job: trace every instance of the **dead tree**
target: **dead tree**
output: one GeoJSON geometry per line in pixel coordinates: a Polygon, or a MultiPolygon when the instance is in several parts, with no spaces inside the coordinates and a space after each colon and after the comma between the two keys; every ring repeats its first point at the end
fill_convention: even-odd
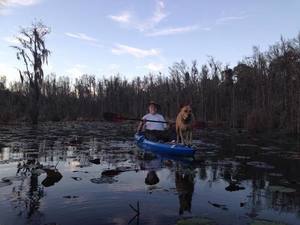
{"type": "Polygon", "coordinates": [[[17,69],[19,70],[20,78],[22,83],[27,82],[29,85],[30,116],[32,124],[37,124],[39,115],[39,102],[44,75],[42,67],[44,63],[48,63],[47,59],[50,53],[50,51],[46,48],[45,43],[45,36],[50,33],[50,29],[40,22],[34,22],[31,27],[27,28],[21,28],[20,34],[17,38],[19,45],[17,46],[11,46],[17,50],[17,59],[23,61],[25,65],[25,70],[17,69]]]}

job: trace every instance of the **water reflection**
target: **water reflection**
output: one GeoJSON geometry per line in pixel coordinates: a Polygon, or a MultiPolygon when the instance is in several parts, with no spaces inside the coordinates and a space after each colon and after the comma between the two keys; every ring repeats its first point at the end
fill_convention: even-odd
{"type": "Polygon", "coordinates": [[[31,219],[32,216],[36,216],[35,218],[42,216],[42,215],[39,211],[40,205],[40,201],[44,196],[44,190],[43,186],[39,183],[39,174],[33,173],[28,174],[26,170],[26,174],[24,173],[18,177],[19,176],[15,177],[20,179],[20,183],[13,185],[10,200],[14,207],[18,212],[17,215],[22,216],[22,215],[26,216],[27,219],[31,219]]]}
{"type": "Polygon", "coordinates": [[[4,147],[0,149],[0,162],[12,161],[16,161],[21,160],[24,158],[24,153],[22,152],[12,150],[10,147],[4,147]]]}
{"type": "Polygon", "coordinates": [[[43,170],[47,173],[47,177],[42,181],[42,185],[45,187],[49,187],[54,185],[54,184],[59,182],[62,178],[63,177],[59,171],[55,168],[53,169],[45,169],[43,170]]]}
{"type": "Polygon", "coordinates": [[[176,220],[184,216],[206,215],[220,224],[247,224],[254,218],[263,218],[281,221],[291,224],[298,224],[300,207],[300,178],[297,172],[300,168],[299,161],[292,159],[282,160],[282,155],[286,155],[279,151],[268,155],[262,155],[256,150],[252,152],[243,150],[228,151],[224,145],[222,149],[205,149],[200,151],[195,160],[173,158],[142,152],[136,147],[131,139],[127,138],[120,139],[119,135],[109,136],[113,133],[118,133],[119,127],[109,127],[112,131],[109,135],[93,124],[59,127],[46,126],[35,132],[29,129],[24,131],[20,128],[13,129],[6,133],[1,134],[0,140],[3,146],[0,151],[0,209],[1,213],[0,224],[46,224],[54,221],[58,224],[100,224],[95,222],[100,220],[104,224],[128,223],[133,214],[128,204],[139,201],[141,205],[141,215],[138,220],[142,224],[176,224],[176,220]],[[7,202],[11,203],[11,207],[7,207],[7,202]],[[285,217],[281,216],[284,211],[285,217]]]}
{"type": "Polygon", "coordinates": [[[176,168],[175,177],[175,181],[176,189],[178,193],[179,201],[180,205],[179,212],[180,215],[184,213],[185,211],[190,212],[191,212],[192,204],[192,198],[194,190],[194,186],[195,182],[194,183],[195,174],[194,170],[190,168],[184,168],[178,167],[176,168]]]}

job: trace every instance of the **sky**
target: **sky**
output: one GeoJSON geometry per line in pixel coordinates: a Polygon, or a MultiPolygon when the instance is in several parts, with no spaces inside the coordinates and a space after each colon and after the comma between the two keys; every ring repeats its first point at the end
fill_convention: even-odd
{"type": "Polygon", "coordinates": [[[19,79],[17,68],[22,69],[24,65],[16,59],[16,51],[9,46],[17,44],[15,38],[18,34],[21,27],[28,27],[35,21],[41,20],[44,24],[51,28],[51,32],[46,39],[46,46],[51,52],[48,65],[44,67],[46,74],[55,73],[59,76],[68,76],[73,79],[83,74],[94,74],[97,78],[108,77],[118,73],[127,79],[152,73],[159,73],[168,74],[168,67],[182,60],[191,65],[192,60],[197,60],[199,66],[205,63],[211,55],[217,60],[232,67],[245,57],[252,55],[253,46],[258,46],[261,51],[267,50],[269,46],[279,41],[282,36],[287,39],[296,37],[300,31],[300,0],[253,0],[249,1],[233,0],[220,1],[214,0],[0,0],[0,75],[6,75],[8,82],[19,79]]]}

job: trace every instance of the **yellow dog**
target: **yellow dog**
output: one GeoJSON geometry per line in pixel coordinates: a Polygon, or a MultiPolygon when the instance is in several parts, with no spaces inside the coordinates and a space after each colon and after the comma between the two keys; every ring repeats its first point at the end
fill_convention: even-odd
{"type": "Polygon", "coordinates": [[[177,143],[180,143],[186,145],[191,145],[192,143],[192,134],[193,124],[195,120],[194,116],[192,112],[192,109],[190,105],[186,105],[182,107],[176,119],[176,127],[177,139],[177,143]]]}

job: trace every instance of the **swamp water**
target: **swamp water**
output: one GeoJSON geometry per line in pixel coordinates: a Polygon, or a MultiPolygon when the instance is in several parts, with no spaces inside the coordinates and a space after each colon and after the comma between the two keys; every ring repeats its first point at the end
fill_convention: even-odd
{"type": "Polygon", "coordinates": [[[175,158],[146,153],[137,148],[133,139],[134,124],[114,124],[98,122],[97,123],[45,123],[34,129],[26,126],[0,126],[0,225],[38,224],[47,225],[132,224],[216,224],[220,225],[239,224],[243,225],[250,224],[285,224],[296,225],[300,224],[300,152],[296,145],[276,145],[246,136],[232,140],[231,136],[218,130],[202,131],[195,131],[194,145],[197,151],[194,159],[186,158],[175,158]]]}

